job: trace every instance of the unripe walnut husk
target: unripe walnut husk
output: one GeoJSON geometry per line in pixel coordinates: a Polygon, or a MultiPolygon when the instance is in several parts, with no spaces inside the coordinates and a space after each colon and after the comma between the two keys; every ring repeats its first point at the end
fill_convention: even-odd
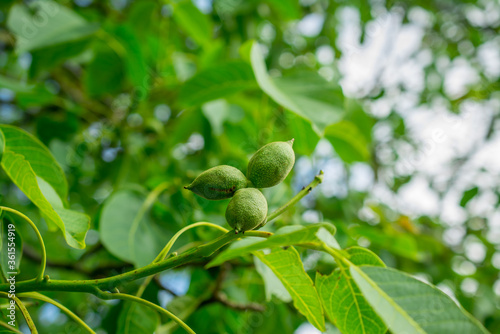
{"type": "Polygon", "coordinates": [[[229,225],[234,229],[236,233],[244,232],[255,228],[265,221],[267,214],[267,202],[262,192],[254,188],[245,188],[237,191],[229,203],[225,215],[226,219],[229,225]]]}
{"type": "Polygon", "coordinates": [[[245,176],[241,171],[234,167],[226,165],[221,165],[209,169],[200,174],[190,185],[185,187],[187,189],[204,198],[211,200],[219,200],[231,198],[237,190],[247,187],[248,181],[245,176]]]}
{"type": "Polygon", "coordinates": [[[276,142],[270,143],[262,147],[253,155],[248,164],[247,177],[256,188],[265,188],[274,186],[282,182],[287,176],[293,167],[295,160],[295,155],[292,147],[294,139],[286,142],[276,142]]]}

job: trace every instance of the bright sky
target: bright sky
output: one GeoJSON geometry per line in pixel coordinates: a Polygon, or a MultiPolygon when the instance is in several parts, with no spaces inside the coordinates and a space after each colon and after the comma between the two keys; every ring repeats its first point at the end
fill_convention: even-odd
{"type": "MultiPolygon", "coordinates": [[[[367,112],[380,119],[373,133],[378,144],[377,149],[380,160],[389,166],[382,170],[377,184],[369,166],[359,163],[351,166],[349,182],[345,183],[345,173],[341,160],[332,157],[332,146],[325,140],[320,141],[314,159],[302,158],[297,163],[297,181],[321,168],[325,171],[325,181],[320,190],[327,196],[345,197],[348,187],[357,190],[371,190],[370,202],[385,203],[395,211],[415,217],[426,215],[437,218],[447,227],[443,239],[451,247],[464,241],[465,257],[454,265],[454,270],[464,275],[473,274],[476,270],[475,263],[481,263],[486,257],[486,246],[474,236],[466,236],[464,224],[473,216],[484,218],[488,227],[487,237],[490,242],[500,244],[500,212],[496,209],[498,198],[494,191],[498,190],[500,170],[500,133],[497,125],[491,132],[490,122],[500,111],[500,94],[493,98],[474,101],[466,98],[460,105],[458,114],[450,112],[450,101],[463,97],[482,75],[492,81],[500,78],[500,36],[487,41],[475,50],[467,39],[459,43],[459,50],[463,55],[452,59],[442,56],[436,59],[432,51],[421,46],[425,31],[432,23],[432,16],[420,8],[412,8],[408,14],[409,22],[403,24],[401,13],[380,11],[379,17],[367,25],[364,42],[360,42],[362,33],[359,12],[355,7],[345,7],[338,12],[337,43],[343,54],[340,59],[332,59],[334,54],[332,47],[324,46],[317,50],[316,57],[320,64],[337,66],[342,75],[341,84],[346,95],[364,98],[384,87],[385,95],[368,104],[367,112]],[[406,142],[390,143],[393,127],[383,120],[393,110],[404,119],[408,136],[419,145],[415,147],[406,142]],[[394,193],[388,187],[394,178],[414,174],[411,181],[394,193]],[[463,192],[475,186],[479,187],[479,193],[463,208],[459,205],[463,192]],[[425,88],[438,92],[442,84],[445,96],[436,93],[431,100],[420,103],[420,95],[425,88]],[[426,68],[435,62],[437,71],[426,74],[426,68]],[[463,163],[457,164],[458,159],[463,159],[463,163]],[[396,160],[394,149],[400,158],[396,160]]],[[[484,1],[486,10],[471,5],[465,10],[467,18],[473,26],[500,25],[500,4],[484,1]]],[[[304,36],[309,36],[323,24],[324,18],[313,20],[307,16],[297,25],[304,36]]],[[[478,281],[468,277],[460,286],[463,292],[474,294],[478,288],[478,281]]],[[[460,30],[451,25],[442,29],[442,33],[452,40],[462,38],[460,30]]],[[[313,327],[306,323],[294,333],[299,334],[320,333],[313,327]]],[[[307,211],[303,217],[305,221],[317,222],[322,218],[307,211]]],[[[439,288],[453,297],[453,292],[447,285],[439,284],[439,288]]],[[[494,255],[495,266],[500,269],[500,251],[494,255]]],[[[364,208],[359,215],[370,218],[370,209],[364,208]]],[[[495,284],[494,290],[500,296],[500,279],[495,284]]],[[[477,228],[483,227],[479,220],[477,228]]]]}
{"type": "MultiPolygon", "coordinates": [[[[391,13],[380,11],[379,17],[367,24],[364,43],[360,42],[362,32],[359,11],[353,7],[346,7],[338,11],[339,22],[337,44],[343,52],[343,58],[332,60],[333,52],[328,46],[319,48],[315,54],[320,64],[329,64],[336,61],[342,76],[341,84],[346,95],[364,97],[383,87],[386,93],[368,105],[367,111],[374,116],[383,120],[393,110],[404,119],[408,134],[419,145],[415,147],[405,142],[397,143],[395,147],[387,144],[392,135],[392,128],[382,120],[374,130],[374,136],[378,143],[379,158],[388,165],[393,165],[395,158],[391,150],[395,149],[400,158],[393,167],[383,169],[380,182],[373,184],[373,174],[365,164],[355,164],[351,170],[350,187],[360,190],[372,188],[372,200],[386,203],[396,211],[412,216],[427,215],[440,218],[445,224],[455,228],[463,224],[468,217],[467,211],[459,205],[463,192],[475,186],[479,187],[479,194],[467,206],[468,213],[488,219],[491,228],[497,226],[489,238],[499,238],[500,215],[495,212],[496,197],[493,191],[498,185],[498,175],[500,171],[500,134],[495,134],[485,143],[492,117],[499,114],[500,98],[477,101],[466,99],[461,105],[459,114],[451,113],[449,101],[464,96],[483,74],[494,81],[500,77],[500,37],[482,44],[472,57],[473,63],[465,57],[459,56],[452,60],[442,56],[435,60],[438,72],[426,76],[425,69],[434,62],[432,50],[423,48],[422,41],[425,31],[432,23],[432,17],[422,8],[412,8],[408,14],[409,22],[403,23],[401,13],[396,10],[391,13]],[[420,105],[420,95],[424,88],[438,89],[442,82],[446,96],[435,95],[433,99],[420,105]],[[414,174],[413,179],[395,194],[387,186],[395,177],[414,174]],[[462,158],[468,159],[457,169],[455,161],[462,158]],[[437,191],[445,193],[441,199],[437,191]]],[[[337,158],[319,162],[324,165],[326,179],[322,191],[328,196],[345,196],[347,190],[341,163],[337,158]]],[[[298,23],[298,31],[306,36],[313,36],[319,32],[325,18],[308,15],[298,23]]],[[[494,14],[474,14],[475,25],[482,25],[484,20],[500,16],[500,6],[489,8],[494,14]]],[[[327,142],[321,142],[317,150],[319,157],[330,157],[331,148],[327,142]]],[[[457,243],[463,235],[453,232],[449,243],[457,243]]],[[[452,36],[460,34],[451,26],[442,33],[452,36]]],[[[304,160],[297,163],[307,169],[312,163],[304,160]]],[[[464,42],[461,47],[467,53],[467,47],[473,47],[464,42]]]]}

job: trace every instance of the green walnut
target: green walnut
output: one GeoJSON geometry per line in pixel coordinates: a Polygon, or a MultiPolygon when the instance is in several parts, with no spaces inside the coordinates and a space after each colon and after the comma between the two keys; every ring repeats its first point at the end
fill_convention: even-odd
{"type": "Polygon", "coordinates": [[[252,188],[245,188],[237,191],[229,203],[226,210],[225,216],[228,223],[235,231],[235,233],[244,232],[248,230],[251,230],[263,223],[267,215],[267,202],[265,197],[258,189],[252,188]]]}
{"type": "Polygon", "coordinates": [[[247,173],[247,177],[256,188],[265,188],[274,186],[282,182],[290,172],[295,162],[295,155],[292,147],[294,139],[286,142],[275,142],[267,144],[258,150],[249,161],[247,173]]]}
{"type": "Polygon", "coordinates": [[[243,173],[236,168],[226,165],[221,165],[209,169],[200,174],[190,185],[184,188],[187,189],[204,198],[211,200],[220,200],[230,198],[239,189],[247,187],[248,181],[243,173]]]}

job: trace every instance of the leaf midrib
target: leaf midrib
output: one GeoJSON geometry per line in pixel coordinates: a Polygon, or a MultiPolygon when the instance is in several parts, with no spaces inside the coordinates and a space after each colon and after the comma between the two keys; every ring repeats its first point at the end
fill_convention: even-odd
{"type": "MultiPolygon", "coordinates": [[[[352,281],[351,283],[352,278],[346,274],[345,269],[342,265],[339,265],[342,274],[345,278],[350,290],[353,297],[353,300],[355,304],[357,309],[357,313],[360,321],[359,322],[362,328],[362,333],[366,333],[362,314],[359,305],[359,303],[354,290],[352,286],[352,281]]],[[[347,318],[348,314],[346,311],[346,316],[347,318]]]]}
{"type": "MultiPolygon", "coordinates": [[[[314,314],[308,306],[307,304],[298,293],[297,293],[295,289],[292,289],[292,286],[285,280],[281,280],[282,283],[290,288],[291,291],[295,294],[305,307],[306,308],[308,312],[316,322],[317,328],[321,328],[323,327],[317,320],[314,314]]],[[[274,266],[270,266],[270,262],[269,261],[265,259],[265,255],[264,257],[261,252],[255,252],[255,253],[259,258],[262,261],[266,263],[277,276],[282,277],[287,277],[283,275],[282,275],[274,270],[273,271],[274,266]]],[[[311,281],[311,286],[313,286],[311,281]]]]}
{"type": "Polygon", "coordinates": [[[386,300],[402,317],[406,319],[411,326],[413,326],[416,331],[421,334],[427,334],[414,320],[407,312],[403,309],[389,296],[366,274],[357,266],[351,263],[350,267],[355,270],[361,276],[362,276],[369,285],[380,294],[380,296],[386,300]]]}

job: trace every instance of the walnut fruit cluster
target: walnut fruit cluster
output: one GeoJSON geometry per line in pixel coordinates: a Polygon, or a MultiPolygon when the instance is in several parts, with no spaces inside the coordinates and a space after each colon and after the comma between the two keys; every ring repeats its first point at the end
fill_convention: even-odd
{"type": "Polygon", "coordinates": [[[226,165],[217,166],[209,169],[202,173],[189,185],[185,188],[208,200],[219,200],[231,198],[226,210],[225,216],[229,225],[238,233],[257,228],[263,224],[267,216],[267,200],[258,188],[272,187],[282,182],[287,176],[293,167],[295,160],[295,155],[292,147],[293,139],[286,142],[272,142],[259,149],[252,157],[249,162],[246,177],[241,171],[234,167],[226,165]]]}

